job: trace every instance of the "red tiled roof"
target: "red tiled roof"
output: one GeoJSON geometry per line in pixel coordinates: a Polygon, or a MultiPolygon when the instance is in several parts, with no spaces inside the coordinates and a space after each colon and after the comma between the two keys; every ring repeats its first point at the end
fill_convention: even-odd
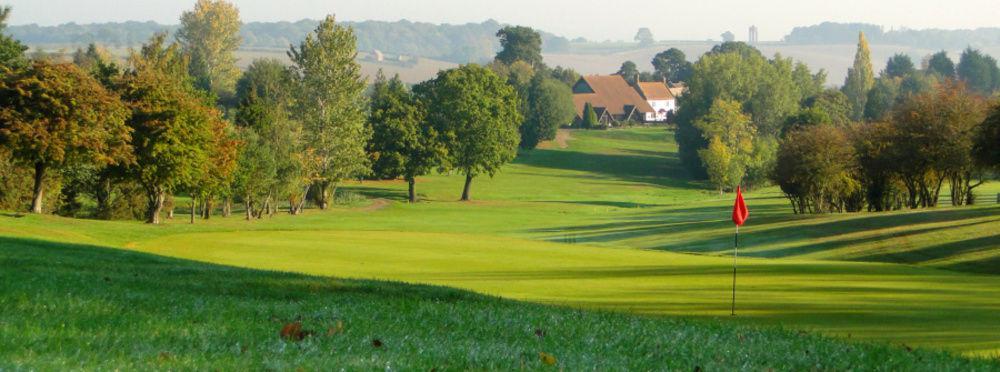
{"type": "Polygon", "coordinates": [[[639,91],[646,100],[667,100],[674,99],[674,96],[665,83],[659,82],[638,82],[639,91]]]}
{"type": "Polygon", "coordinates": [[[604,76],[600,75],[593,75],[580,78],[595,92],[574,94],[574,102],[578,116],[582,117],[585,104],[589,102],[592,106],[605,108],[611,115],[618,116],[629,114],[625,110],[627,106],[632,106],[642,113],[655,112],[648,102],[619,75],[604,76]]]}

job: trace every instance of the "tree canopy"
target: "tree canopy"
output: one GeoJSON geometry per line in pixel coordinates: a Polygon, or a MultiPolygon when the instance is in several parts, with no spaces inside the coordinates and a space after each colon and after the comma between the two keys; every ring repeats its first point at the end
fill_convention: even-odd
{"type": "Polygon", "coordinates": [[[198,0],[193,10],[185,11],[180,18],[181,24],[176,34],[182,52],[188,56],[190,74],[195,80],[195,85],[224,99],[231,97],[240,74],[234,53],[240,46],[242,42],[240,35],[241,22],[239,16],[239,10],[232,4],[223,0],[198,0]]]}
{"type": "Polygon", "coordinates": [[[499,39],[502,50],[496,55],[496,60],[509,65],[517,61],[522,61],[527,63],[536,68],[543,65],[542,50],[542,39],[540,34],[532,28],[521,26],[508,26],[499,30],[496,35],[499,39]]]}

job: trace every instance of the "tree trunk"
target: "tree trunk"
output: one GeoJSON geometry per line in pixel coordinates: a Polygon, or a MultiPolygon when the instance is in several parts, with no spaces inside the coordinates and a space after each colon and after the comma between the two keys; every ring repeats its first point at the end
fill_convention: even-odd
{"type": "Polygon", "coordinates": [[[222,217],[226,218],[230,216],[231,215],[232,203],[231,197],[226,196],[224,199],[222,211],[222,217]]]}
{"type": "Polygon", "coordinates": [[[470,174],[472,173],[467,173],[463,191],[461,201],[470,201],[470,193],[471,185],[473,178],[474,177],[470,174]]]}
{"type": "Polygon", "coordinates": [[[209,196],[204,199],[204,205],[202,211],[202,218],[206,220],[210,219],[211,215],[214,205],[213,200],[214,202],[213,197],[209,196]]]}
{"type": "Polygon", "coordinates": [[[317,183],[317,200],[320,210],[326,210],[329,205],[329,196],[328,192],[329,184],[327,181],[322,181],[317,183]]]}
{"type": "Polygon", "coordinates": [[[147,191],[147,197],[148,201],[147,208],[147,223],[152,224],[160,224],[160,213],[162,209],[164,198],[164,192],[158,187],[154,187],[153,191],[147,191]]]}
{"type": "Polygon", "coordinates": [[[410,203],[414,203],[417,201],[415,191],[415,178],[411,177],[407,177],[408,187],[408,191],[409,201],[410,203]]]}
{"type": "Polygon", "coordinates": [[[194,224],[195,220],[196,210],[197,210],[196,205],[197,200],[193,195],[190,201],[190,224],[194,224]]]}
{"type": "Polygon", "coordinates": [[[95,196],[97,204],[97,214],[98,218],[108,220],[112,219],[111,205],[110,204],[112,190],[111,181],[111,177],[105,175],[101,175],[100,184],[95,196]]]}
{"type": "Polygon", "coordinates": [[[244,202],[245,206],[245,220],[249,221],[252,220],[252,202],[250,198],[246,197],[244,202]]]}
{"type": "Polygon", "coordinates": [[[46,168],[44,163],[39,162],[35,163],[34,186],[34,196],[30,212],[38,214],[42,213],[43,193],[44,191],[43,184],[46,168]]]}

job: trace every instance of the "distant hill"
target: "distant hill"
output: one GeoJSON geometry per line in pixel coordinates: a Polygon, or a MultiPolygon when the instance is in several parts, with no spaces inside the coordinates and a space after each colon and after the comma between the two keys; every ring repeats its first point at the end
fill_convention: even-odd
{"type": "MultiPolygon", "coordinates": [[[[458,25],[422,23],[404,20],[395,22],[370,21],[345,23],[355,28],[359,50],[366,51],[377,50],[390,54],[422,57],[457,63],[480,62],[491,60],[501,47],[495,33],[504,26],[495,20],[458,25]]],[[[81,24],[71,23],[55,26],[22,25],[9,27],[6,32],[29,45],[57,45],[72,46],[96,43],[116,47],[131,47],[139,45],[157,32],[174,32],[178,25],[165,25],[154,22],[133,22],[81,24]]],[[[289,45],[298,43],[319,24],[317,20],[302,20],[295,22],[246,22],[241,31],[244,40],[243,49],[286,49],[289,45]]],[[[570,43],[567,39],[542,31],[545,51],[556,52],[567,50],[570,43]]]]}
{"type": "Polygon", "coordinates": [[[923,30],[904,29],[885,31],[883,27],[878,25],[862,23],[843,23],[825,22],[817,25],[794,28],[790,34],[784,37],[784,42],[792,44],[849,44],[857,41],[858,33],[863,31],[871,44],[884,44],[931,49],[962,49],[970,46],[975,47],[1000,46],[1000,28],[985,28],[958,30],[927,29],[923,30]]]}

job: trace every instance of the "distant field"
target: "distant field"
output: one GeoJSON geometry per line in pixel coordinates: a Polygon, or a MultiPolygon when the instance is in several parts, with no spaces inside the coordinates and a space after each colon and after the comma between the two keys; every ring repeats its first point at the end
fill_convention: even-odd
{"type": "Polygon", "coordinates": [[[424,202],[411,205],[404,202],[405,183],[392,181],[346,184],[341,190],[383,200],[374,208],[359,206],[253,222],[218,218],[189,225],[177,219],[159,227],[137,223],[72,220],[48,216],[0,217],[0,236],[111,247],[247,268],[287,271],[343,278],[380,279],[449,286],[513,299],[575,307],[715,320],[742,325],[773,325],[854,339],[883,341],[915,347],[940,348],[977,356],[1000,355],[1000,237],[996,228],[1000,209],[994,202],[1000,182],[980,187],[981,206],[875,214],[864,213],[816,216],[793,215],[786,201],[773,187],[748,194],[752,218],[742,233],[738,306],[739,317],[729,318],[732,226],[728,219],[733,195],[721,195],[686,177],[679,166],[671,132],[659,127],[627,130],[568,132],[568,147],[552,146],[525,153],[495,178],[477,177],[472,188],[473,203],[457,202],[463,177],[445,174],[420,178],[417,190],[424,202]]]}

